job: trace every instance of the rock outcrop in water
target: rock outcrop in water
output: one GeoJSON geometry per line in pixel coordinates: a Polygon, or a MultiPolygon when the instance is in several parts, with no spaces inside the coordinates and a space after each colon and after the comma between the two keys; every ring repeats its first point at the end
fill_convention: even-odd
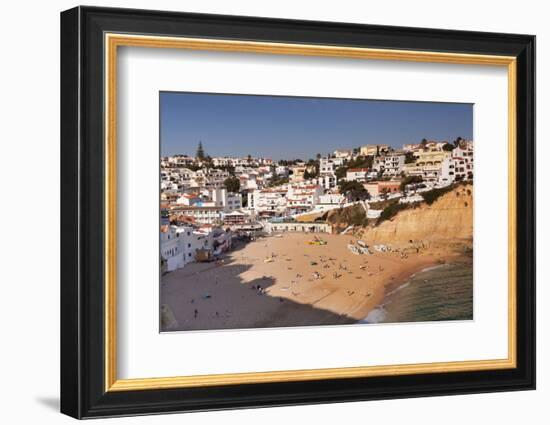
{"type": "Polygon", "coordinates": [[[437,242],[447,244],[453,244],[457,243],[471,246],[473,235],[473,189],[471,184],[458,187],[442,196],[431,205],[423,203],[415,208],[410,208],[400,212],[394,217],[375,226],[369,226],[362,228],[359,235],[362,239],[378,243],[407,243],[411,241],[437,242]]]}

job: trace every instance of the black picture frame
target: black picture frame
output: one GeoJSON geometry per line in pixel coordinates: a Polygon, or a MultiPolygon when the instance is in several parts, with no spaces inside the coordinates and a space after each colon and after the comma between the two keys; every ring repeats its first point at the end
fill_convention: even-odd
{"type": "Polygon", "coordinates": [[[61,412],[76,418],[83,418],[269,406],[274,406],[535,389],[535,37],[530,35],[504,34],[260,18],[90,7],[77,7],[61,13],[61,412]],[[104,183],[105,173],[103,137],[104,133],[104,32],[132,33],[240,40],[254,40],[279,43],[305,43],[322,45],[513,56],[517,58],[517,361],[517,367],[512,369],[288,382],[132,391],[105,392],[104,296],[104,183]]]}

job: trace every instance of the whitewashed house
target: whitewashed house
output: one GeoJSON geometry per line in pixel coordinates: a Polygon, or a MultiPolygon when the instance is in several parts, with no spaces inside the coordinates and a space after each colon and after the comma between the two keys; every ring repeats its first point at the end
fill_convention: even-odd
{"type": "Polygon", "coordinates": [[[348,181],[352,181],[365,182],[367,178],[367,174],[369,173],[369,168],[351,168],[347,170],[346,175],[346,180],[348,181]]]}

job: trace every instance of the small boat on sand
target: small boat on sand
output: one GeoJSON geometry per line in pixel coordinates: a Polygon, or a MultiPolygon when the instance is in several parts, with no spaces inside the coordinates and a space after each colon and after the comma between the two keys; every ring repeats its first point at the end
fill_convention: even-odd
{"type": "Polygon", "coordinates": [[[371,255],[373,254],[369,251],[368,247],[359,247],[358,249],[362,254],[371,255]]]}
{"type": "Polygon", "coordinates": [[[347,246],[350,251],[354,254],[356,255],[360,255],[361,254],[355,245],[352,244],[348,244],[347,246]]]}

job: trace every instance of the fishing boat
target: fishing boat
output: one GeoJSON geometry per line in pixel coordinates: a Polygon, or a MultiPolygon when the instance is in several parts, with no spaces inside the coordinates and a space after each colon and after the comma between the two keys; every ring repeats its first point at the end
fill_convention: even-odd
{"type": "Polygon", "coordinates": [[[359,247],[358,249],[362,254],[371,255],[373,254],[369,251],[368,247],[364,246],[366,247],[359,247]]]}
{"type": "Polygon", "coordinates": [[[355,245],[352,244],[348,244],[347,246],[350,251],[354,254],[356,255],[360,255],[361,254],[355,245]]]}

